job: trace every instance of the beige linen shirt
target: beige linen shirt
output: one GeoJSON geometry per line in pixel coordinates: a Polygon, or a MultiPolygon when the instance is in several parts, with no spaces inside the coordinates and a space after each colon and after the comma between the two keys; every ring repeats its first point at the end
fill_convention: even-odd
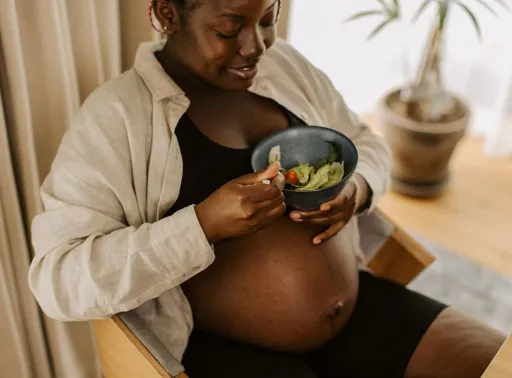
{"type": "MultiPolygon", "coordinates": [[[[154,54],[163,44],[150,42],[140,46],[132,69],[98,88],[85,102],[63,138],[50,173],[42,185],[41,194],[45,211],[34,219],[32,227],[33,243],[36,254],[30,268],[29,277],[30,286],[44,312],[50,317],[65,321],[81,321],[109,317],[116,313],[134,310],[177,359],[181,360],[193,325],[191,308],[179,285],[210,266],[216,257],[200,226],[193,206],[182,209],[170,217],[163,217],[179,196],[183,167],[179,144],[174,132],[178,122],[189,106],[189,101],[183,92],[164,71],[154,54]]],[[[249,91],[274,100],[311,125],[320,125],[333,128],[347,135],[357,146],[360,158],[357,170],[367,181],[373,192],[373,202],[387,190],[390,161],[390,155],[385,143],[357,120],[327,77],[284,41],[279,40],[266,54],[260,64],[260,71],[249,91]]],[[[343,239],[346,247],[359,254],[360,248],[357,221],[355,217],[338,236],[343,239]]]]}

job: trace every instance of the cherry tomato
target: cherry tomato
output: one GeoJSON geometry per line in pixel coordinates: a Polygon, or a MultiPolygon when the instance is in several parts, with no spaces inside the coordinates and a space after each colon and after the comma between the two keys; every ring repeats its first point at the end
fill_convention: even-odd
{"type": "Polygon", "coordinates": [[[295,185],[298,183],[298,179],[297,174],[295,171],[290,171],[285,174],[285,178],[290,184],[295,185]]]}

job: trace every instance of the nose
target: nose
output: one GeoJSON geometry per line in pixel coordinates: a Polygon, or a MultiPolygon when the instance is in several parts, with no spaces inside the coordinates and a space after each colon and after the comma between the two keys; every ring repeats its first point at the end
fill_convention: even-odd
{"type": "Polygon", "coordinates": [[[266,50],[265,39],[262,32],[256,28],[256,29],[247,34],[242,40],[239,53],[243,57],[247,59],[253,59],[261,57],[266,50]]]}

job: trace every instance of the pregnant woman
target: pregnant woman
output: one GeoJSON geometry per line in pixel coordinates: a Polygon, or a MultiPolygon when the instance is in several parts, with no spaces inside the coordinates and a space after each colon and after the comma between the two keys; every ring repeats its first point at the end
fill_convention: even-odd
{"type": "Polygon", "coordinates": [[[30,270],[30,285],[43,310],[51,317],[66,321],[89,320],[134,310],[183,364],[191,378],[214,377],[311,377],[479,377],[504,340],[502,335],[440,303],[373,276],[362,268],[357,220],[358,215],[372,210],[376,200],[387,190],[390,157],[384,142],[356,120],[327,77],[285,42],[275,40],[280,0],[153,0],[150,7],[167,38],[164,43],[142,43],[132,69],[97,89],[87,100],[65,136],[42,190],[45,211],[33,221],[33,239],[36,255],[30,270]],[[261,172],[251,173],[250,156],[255,145],[271,133],[298,125],[319,125],[336,129],[353,139],[361,158],[354,178],[338,198],[311,212],[286,211],[283,201],[283,182],[278,163],[261,172]]]}

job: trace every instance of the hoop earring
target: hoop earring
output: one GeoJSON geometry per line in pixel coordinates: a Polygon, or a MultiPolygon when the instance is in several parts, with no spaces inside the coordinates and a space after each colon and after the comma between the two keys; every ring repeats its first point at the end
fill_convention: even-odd
{"type": "Polygon", "coordinates": [[[167,33],[168,28],[166,24],[163,28],[163,31],[158,29],[155,25],[154,23],[153,14],[153,0],[149,0],[148,16],[152,27],[155,31],[163,35],[166,35],[167,33]]]}

